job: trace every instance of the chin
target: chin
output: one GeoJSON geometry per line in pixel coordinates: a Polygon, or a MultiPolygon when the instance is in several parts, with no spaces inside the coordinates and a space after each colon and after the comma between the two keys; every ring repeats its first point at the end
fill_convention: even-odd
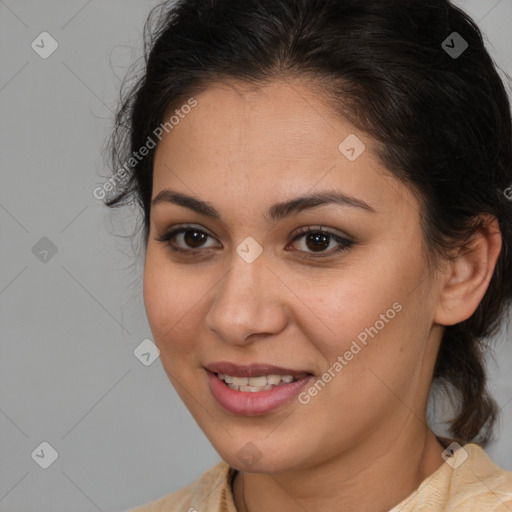
{"type": "Polygon", "coordinates": [[[297,468],[299,463],[297,455],[297,448],[292,447],[286,448],[279,442],[280,448],[276,449],[273,445],[274,443],[251,441],[250,438],[244,439],[239,438],[235,441],[231,440],[229,446],[223,447],[214,446],[219,455],[232,467],[240,471],[251,473],[276,473],[288,471],[297,468]]]}

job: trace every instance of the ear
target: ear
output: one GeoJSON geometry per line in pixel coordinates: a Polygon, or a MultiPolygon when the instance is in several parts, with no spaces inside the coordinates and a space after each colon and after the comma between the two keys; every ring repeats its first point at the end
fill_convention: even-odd
{"type": "Polygon", "coordinates": [[[442,278],[438,304],[434,318],[434,322],[443,325],[452,325],[468,319],[474,312],[481,301],[487,289],[495,268],[496,263],[502,247],[502,240],[498,222],[495,217],[484,216],[482,225],[463,248],[457,250],[452,261],[448,261],[442,278]]]}

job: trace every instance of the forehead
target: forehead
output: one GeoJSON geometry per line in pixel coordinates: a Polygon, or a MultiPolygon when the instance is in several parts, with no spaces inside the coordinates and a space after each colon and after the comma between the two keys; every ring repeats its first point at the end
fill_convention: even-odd
{"type": "Polygon", "coordinates": [[[154,172],[153,197],[166,187],[178,188],[188,194],[193,193],[215,204],[231,197],[249,201],[257,199],[259,203],[267,199],[282,200],[284,195],[292,196],[334,187],[347,194],[359,197],[369,204],[378,204],[383,208],[393,207],[408,191],[398,190],[401,186],[379,162],[374,153],[373,143],[366,134],[358,130],[345,119],[329,107],[318,88],[296,81],[282,80],[260,87],[250,87],[244,84],[215,84],[196,96],[197,105],[181,116],[174,128],[164,135],[156,150],[154,172]],[[354,160],[350,160],[343,151],[343,142],[360,140],[364,146],[354,148],[362,153],[354,160]],[[392,186],[384,186],[390,179],[394,182],[392,186]]]}
{"type": "Polygon", "coordinates": [[[354,131],[350,126],[344,126],[343,120],[324,104],[319,91],[298,81],[280,80],[256,87],[238,83],[215,83],[196,97],[197,105],[173,130],[175,146],[180,146],[183,141],[195,147],[200,142],[208,147],[208,151],[222,154],[223,159],[237,159],[243,155],[253,161],[260,160],[266,156],[283,160],[301,160],[309,156],[328,158],[338,157],[337,146],[345,132],[354,131]]]}

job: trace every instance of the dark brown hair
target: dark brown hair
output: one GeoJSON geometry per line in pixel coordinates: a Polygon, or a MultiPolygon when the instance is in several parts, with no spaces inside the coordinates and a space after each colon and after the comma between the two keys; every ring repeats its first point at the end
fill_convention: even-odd
{"type": "Polygon", "coordinates": [[[218,81],[238,80],[255,85],[286,77],[298,77],[317,84],[334,110],[373,138],[378,156],[389,171],[413,190],[421,203],[424,238],[433,263],[457,246],[463,246],[478,227],[484,214],[498,219],[503,245],[490,285],[474,314],[465,321],[445,329],[433,375],[433,383],[448,388],[459,404],[448,428],[452,438],[460,442],[489,442],[497,413],[497,405],[487,391],[483,357],[489,337],[495,333],[510,303],[512,292],[512,204],[503,193],[512,183],[512,141],[509,97],[475,23],[447,0],[241,0],[181,0],[176,3],[166,2],[154,9],[145,26],[145,58],[140,76],[123,94],[110,146],[112,167],[125,169],[129,177],[105,203],[111,208],[135,200],[143,213],[144,244],[148,241],[152,187],[154,147],[143,158],[135,160],[132,156],[148,143],[167,113],[218,81]],[[456,47],[465,49],[459,56],[449,50],[456,47]]]}

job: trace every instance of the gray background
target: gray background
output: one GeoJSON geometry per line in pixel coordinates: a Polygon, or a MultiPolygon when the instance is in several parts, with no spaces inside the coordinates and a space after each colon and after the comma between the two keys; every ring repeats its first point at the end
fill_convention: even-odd
{"type": "MultiPolygon", "coordinates": [[[[2,331],[0,366],[0,511],[120,511],[160,497],[192,481],[220,459],[172,389],[158,359],[146,368],[132,353],[142,340],[151,337],[142,299],[142,266],[135,261],[128,237],[137,219],[130,211],[112,215],[91,192],[110,175],[100,153],[111,126],[120,82],[131,62],[141,54],[141,32],[147,13],[156,2],[129,0],[74,0],[70,1],[0,0],[0,104],[2,185],[0,189],[1,256],[0,277],[0,323],[2,331]],[[43,60],[30,46],[42,31],[48,31],[60,46],[51,56],[43,60]],[[43,440],[51,444],[58,452],[58,459],[45,471],[30,456],[43,440]],[[32,252],[35,245],[46,236],[58,250],[44,263],[32,252]]],[[[502,410],[498,441],[487,451],[497,464],[512,471],[512,383],[510,377],[512,347],[510,331],[497,337],[496,362],[491,361],[492,387],[502,410]]],[[[512,75],[512,0],[456,2],[473,16],[489,39],[488,45],[498,64],[512,75]]]]}

